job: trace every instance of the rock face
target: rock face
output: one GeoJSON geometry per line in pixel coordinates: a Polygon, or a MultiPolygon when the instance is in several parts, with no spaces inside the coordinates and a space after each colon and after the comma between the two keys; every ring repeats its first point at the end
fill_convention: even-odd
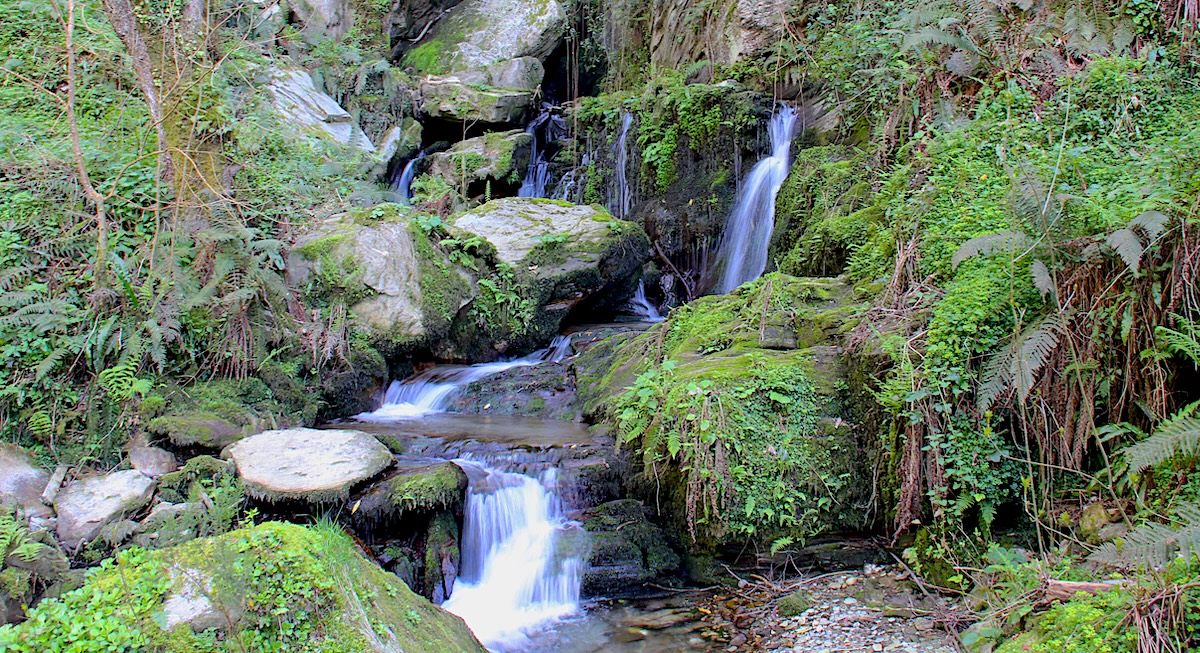
{"type": "Polygon", "coordinates": [[[46,642],[61,648],[69,645],[67,634],[81,623],[118,623],[122,628],[105,631],[89,640],[90,650],[128,650],[142,648],[144,642],[169,642],[169,650],[212,651],[222,646],[206,628],[220,628],[232,642],[254,637],[254,650],[295,650],[306,648],[354,653],[401,651],[408,653],[486,653],[462,620],[413,593],[401,580],[360,555],[352,539],[336,526],[303,526],[271,522],[153,552],[121,552],[120,564],[107,565],[92,572],[82,588],[45,601],[32,610],[28,622],[0,631],[0,650],[27,650],[19,644],[46,642]]]}
{"type": "Polygon", "coordinates": [[[483,136],[465,140],[455,144],[450,150],[432,155],[427,173],[441,177],[454,187],[479,182],[490,181],[505,185],[513,185],[519,183],[529,162],[533,137],[520,129],[503,132],[491,132],[483,136]]]}
{"type": "Polygon", "coordinates": [[[70,549],[76,548],[82,543],[94,539],[106,525],[145,506],[150,500],[156,484],[154,480],[135,469],[82,479],[69,484],[56,496],[55,507],[58,517],[58,536],[63,545],[70,549]]]}
{"type": "Polygon", "coordinates": [[[348,498],[351,487],[374,476],[392,464],[392,456],[389,450],[369,434],[353,431],[304,429],[290,429],[264,432],[239,441],[228,449],[228,454],[233,460],[249,494],[272,501],[291,500],[321,502],[348,498]]]}
{"type": "Polygon", "coordinates": [[[130,464],[138,471],[152,478],[158,478],[177,470],[178,464],[173,454],[162,449],[154,447],[135,447],[130,450],[129,455],[130,464]]]}
{"type": "Polygon", "coordinates": [[[590,560],[582,581],[584,595],[613,597],[624,592],[635,591],[646,583],[677,574],[681,563],[680,557],[667,543],[667,539],[662,530],[649,521],[647,509],[637,500],[626,499],[608,502],[585,511],[583,520],[591,546],[590,560]]]}
{"type": "Polygon", "coordinates": [[[302,24],[307,38],[315,42],[326,40],[340,40],[352,29],[354,13],[352,3],[348,0],[287,0],[286,4],[295,18],[302,24]]]}
{"type": "Polygon", "coordinates": [[[24,518],[35,517],[48,517],[52,515],[50,508],[43,504],[40,497],[50,478],[49,474],[35,466],[27,453],[15,445],[7,444],[0,444],[0,508],[10,509],[16,508],[24,518]]]}
{"type": "Polygon", "coordinates": [[[358,127],[352,116],[332,98],[316,88],[311,75],[303,70],[276,69],[272,71],[272,79],[266,89],[273,106],[285,123],[301,135],[317,135],[338,144],[351,147],[372,155],[376,149],[364,132],[358,127]]]}
{"type": "MultiPolygon", "coordinates": [[[[418,46],[409,51],[403,62],[423,74],[465,73],[473,74],[497,63],[520,58],[531,58],[544,61],[561,41],[567,25],[566,13],[558,0],[536,0],[528,2],[513,2],[509,0],[466,0],[452,9],[447,17],[439,21],[418,46]]],[[[463,78],[466,83],[490,83],[487,79],[463,78]]]]}

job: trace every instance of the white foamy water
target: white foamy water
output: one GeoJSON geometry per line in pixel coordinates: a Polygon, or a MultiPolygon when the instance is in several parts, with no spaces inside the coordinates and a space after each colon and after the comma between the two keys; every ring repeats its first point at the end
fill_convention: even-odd
{"type": "Polygon", "coordinates": [[[382,407],[374,411],[357,415],[355,419],[366,421],[385,421],[417,417],[446,411],[457,394],[462,388],[477,380],[517,367],[530,366],[548,362],[559,362],[571,354],[571,342],[568,336],[557,336],[548,347],[518,359],[467,366],[437,366],[402,381],[393,381],[387,390],[382,407]]]}
{"type": "Polygon", "coordinates": [[[526,130],[532,137],[530,161],[524,180],[518,191],[518,197],[545,198],[550,179],[550,160],[547,155],[547,146],[553,141],[558,139],[566,130],[566,124],[562,117],[554,114],[552,105],[544,104],[540,113],[530,124],[526,130]]]}
{"type": "Polygon", "coordinates": [[[398,178],[393,181],[393,191],[400,194],[401,203],[405,205],[410,205],[412,198],[411,186],[415,175],[415,165],[426,156],[426,152],[422,150],[413,158],[407,162],[398,178]]]}
{"type": "Polygon", "coordinates": [[[480,641],[493,651],[507,651],[521,648],[529,643],[530,636],[561,618],[578,613],[583,551],[567,551],[560,540],[566,533],[581,533],[580,525],[564,517],[562,503],[555,491],[558,470],[548,468],[536,479],[522,474],[503,472],[470,460],[455,460],[468,474],[469,483],[462,542],[462,572],[457,579],[451,595],[442,607],[462,617],[480,641]]]}
{"type": "Polygon", "coordinates": [[[739,191],[722,240],[718,260],[721,267],[721,277],[715,289],[719,293],[729,293],[744,283],[759,278],[766,268],[768,250],[774,226],[775,200],[778,191],[789,172],[789,152],[796,119],[795,109],[782,104],[768,125],[773,151],[755,165],[739,191]]]}
{"type": "Polygon", "coordinates": [[[615,180],[610,192],[609,208],[616,218],[625,219],[628,215],[632,207],[632,194],[628,178],[627,168],[629,164],[628,137],[633,118],[631,113],[627,112],[623,114],[621,126],[614,144],[615,162],[615,180]]]}
{"type": "Polygon", "coordinates": [[[634,295],[629,303],[629,309],[634,315],[647,322],[660,322],[665,319],[661,314],[656,306],[647,299],[645,288],[644,281],[639,281],[639,285],[634,295]]]}

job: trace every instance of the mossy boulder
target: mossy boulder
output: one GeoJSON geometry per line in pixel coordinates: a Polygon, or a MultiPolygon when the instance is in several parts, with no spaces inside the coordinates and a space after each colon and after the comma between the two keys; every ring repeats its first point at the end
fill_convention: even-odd
{"type": "Polygon", "coordinates": [[[232,459],[248,493],[252,496],[271,501],[293,500],[319,503],[347,499],[351,488],[374,477],[393,463],[391,452],[374,437],[361,431],[303,429],[267,431],[239,441],[227,450],[228,457],[232,459]]]}
{"type": "Polygon", "coordinates": [[[297,650],[354,653],[401,650],[411,653],[485,653],[461,619],[444,611],[413,593],[404,583],[361,556],[350,537],[335,526],[323,525],[307,528],[291,524],[267,523],[151,553],[137,548],[124,551],[90,572],[85,586],[37,605],[22,625],[0,627],[0,649],[17,653],[41,653],[87,642],[82,651],[148,650],[193,651],[257,650],[297,650]]]}
{"type": "Polygon", "coordinates": [[[427,233],[410,223],[406,208],[396,205],[382,205],[370,209],[335,216],[300,238],[288,256],[288,278],[293,284],[306,290],[314,303],[348,306],[356,330],[364,334],[385,356],[419,347],[446,334],[455,315],[475,294],[474,279],[466,270],[450,261],[445,253],[433,246],[427,233]]]}
{"type": "Polygon", "coordinates": [[[432,155],[427,173],[443,178],[453,187],[477,185],[481,183],[494,183],[497,188],[514,185],[521,180],[529,163],[533,139],[532,135],[521,129],[501,132],[490,132],[482,136],[458,142],[447,151],[432,155]]]}
{"type": "Polygon", "coordinates": [[[582,590],[585,595],[613,597],[622,593],[635,592],[651,581],[668,582],[678,576],[682,559],[668,543],[668,538],[661,529],[650,520],[649,512],[641,502],[629,498],[605,503],[584,511],[582,520],[589,537],[590,550],[587,568],[584,573],[582,590]]]}
{"type": "Polygon", "coordinates": [[[567,26],[567,15],[559,0],[538,0],[527,2],[513,2],[506,0],[465,0],[450,10],[449,15],[437,22],[424,38],[404,55],[402,63],[419,74],[464,73],[468,83],[491,83],[492,80],[477,76],[489,67],[512,59],[529,58],[544,61],[563,39],[567,26]]]}
{"type": "Polygon", "coordinates": [[[424,77],[420,83],[421,103],[420,112],[431,118],[464,122],[515,125],[521,122],[531,103],[530,91],[496,88],[469,83],[455,75],[424,77]]]}
{"type": "Polygon", "coordinates": [[[368,518],[379,519],[387,518],[400,519],[416,515],[444,510],[455,511],[461,509],[468,482],[466,474],[460,467],[450,462],[404,464],[400,462],[396,472],[374,486],[358,499],[356,513],[360,512],[368,518]]]}
{"type": "Polygon", "coordinates": [[[637,336],[618,336],[595,344],[575,362],[577,384],[587,413],[612,425],[621,441],[631,444],[645,465],[642,473],[629,479],[626,486],[634,496],[660,500],[668,527],[686,534],[691,552],[711,551],[746,539],[807,538],[825,531],[863,529],[871,485],[869,467],[870,443],[844,419],[841,380],[844,375],[835,343],[840,332],[850,327],[853,303],[848,290],[836,280],[800,279],[773,273],[724,296],[706,297],[673,310],[668,320],[637,336]]]}
{"type": "MultiPolygon", "coordinates": [[[[152,417],[146,427],[149,432],[169,439],[172,444],[179,447],[199,447],[218,450],[242,438],[266,430],[310,423],[316,416],[316,403],[311,393],[297,393],[295,397],[280,396],[261,379],[253,377],[239,381],[227,380],[200,382],[188,386],[172,388],[163,394],[156,403],[163,403],[162,414],[152,417]]],[[[143,401],[143,412],[149,403],[143,401]]]]}
{"type": "Polygon", "coordinates": [[[575,421],[580,418],[581,412],[573,379],[565,363],[543,363],[538,365],[513,368],[469,384],[453,401],[454,412],[489,415],[514,415],[551,420],[575,421]]]}

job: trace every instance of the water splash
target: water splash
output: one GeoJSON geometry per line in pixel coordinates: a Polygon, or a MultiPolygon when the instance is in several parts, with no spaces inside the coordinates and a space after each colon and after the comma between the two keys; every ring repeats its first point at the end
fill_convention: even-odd
{"type": "Polygon", "coordinates": [[[639,281],[639,285],[634,295],[629,303],[629,310],[635,315],[644,321],[651,322],[660,322],[666,319],[661,314],[656,306],[647,299],[644,281],[639,281]]]}
{"type": "Polygon", "coordinates": [[[521,474],[504,472],[467,459],[454,461],[468,474],[469,483],[462,542],[462,571],[444,608],[462,617],[480,641],[495,652],[524,647],[532,633],[559,618],[578,612],[583,561],[581,546],[571,547],[566,538],[582,534],[579,523],[567,520],[557,490],[557,469],[545,469],[537,479],[521,474]]]}
{"type": "Polygon", "coordinates": [[[521,358],[511,360],[467,366],[436,366],[403,381],[393,381],[386,392],[383,405],[375,411],[356,415],[356,419],[367,421],[386,421],[398,419],[419,417],[433,413],[445,412],[456,395],[462,388],[477,380],[517,367],[530,366],[548,362],[558,362],[569,356],[572,350],[569,336],[557,336],[548,347],[521,358]]]}
{"type": "Polygon", "coordinates": [[[744,283],[760,277],[766,268],[768,250],[774,226],[775,198],[789,171],[789,152],[797,114],[794,109],[782,104],[777,112],[772,118],[768,127],[773,151],[755,165],[740,190],[729,218],[719,252],[718,260],[723,270],[715,290],[719,293],[729,293],[744,283]]]}
{"type": "Polygon", "coordinates": [[[550,159],[547,155],[547,145],[561,138],[566,131],[566,124],[562,117],[555,114],[553,105],[543,104],[541,112],[529,125],[526,130],[532,137],[532,149],[526,175],[518,193],[518,197],[545,198],[550,180],[550,159]]]}
{"type": "Polygon", "coordinates": [[[633,122],[633,117],[631,113],[627,112],[623,114],[621,126],[614,144],[615,162],[615,182],[610,190],[609,207],[614,216],[620,219],[625,219],[632,207],[632,194],[627,174],[629,160],[628,143],[629,130],[633,122]]]}
{"type": "Polygon", "coordinates": [[[403,205],[411,205],[412,198],[411,187],[415,174],[415,165],[426,156],[426,151],[422,150],[416,156],[409,160],[403,168],[401,174],[393,179],[392,186],[392,190],[400,195],[400,200],[403,205]]]}

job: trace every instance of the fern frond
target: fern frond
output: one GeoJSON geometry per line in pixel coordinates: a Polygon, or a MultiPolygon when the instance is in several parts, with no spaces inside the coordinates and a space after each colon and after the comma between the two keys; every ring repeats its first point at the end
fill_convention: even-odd
{"type": "Polygon", "coordinates": [[[1200,508],[1194,504],[1184,504],[1176,509],[1177,516],[1182,525],[1178,528],[1156,523],[1145,524],[1130,531],[1123,537],[1103,545],[1089,556],[1089,560],[1120,568],[1139,568],[1162,569],[1176,559],[1188,559],[1200,553],[1200,508]]]}
{"type": "Polygon", "coordinates": [[[1182,409],[1154,430],[1153,434],[1144,441],[1127,447],[1123,452],[1132,473],[1136,473],[1166,461],[1178,455],[1195,456],[1200,450],[1200,420],[1192,416],[1200,402],[1196,402],[1182,409]]]}
{"type": "Polygon", "coordinates": [[[1195,364],[1200,365],[1200,329],[1196,325],[1180,316],[1172,314],[1180,325],[1180,330],[1173,330],[1163,326],[1156,327],[1155,336],[1160,342],[1160,347],[1169,352],[1185,356],[1195,364]]]}
{"type": "Polygon", "coordinates": [[[1001,251],[1011,251],[1030,246],[1032,242],[1028,235],[1022,232],[1014,231],[1004,231],[970,239],[962,244],[952,258],[952,265],[955,269],[964,261],[974,256],[986,256],[1001,251]]]}
{"type": "Polygon", "coordinates": [[[1044,298],[1054,293],[1056,289],[1056,285],[1052,276],[1047,266],[1042,260],[1038,259],[1033,261],[1031,268],[1032,280],[1034,286],[1044,298]]]}
{"type": "Polygon", "coordinates": [[[1110,233],[1106,239],[1106,244],[1116,252],[1126,264],[1130,270],[1136,274],[1139,270],[1140,262],[1143,251],[1141,240],[1133,230],[1127,228],[1123,228],[1110,233]]]}
{"type": "Polygon", "coordinates": [[[1052,314],[1026,329],[992,357],[985,366],[982,383],[977,393],[977,402],[981,411],[989,410],[996,399],[1008,388],[1015,386],[1019,399],[1024,403],[1032,389],[1039,374],[1049,360],[1058,344],[1062,329],[1062,317],[1058,314],[1052,314]]]}

